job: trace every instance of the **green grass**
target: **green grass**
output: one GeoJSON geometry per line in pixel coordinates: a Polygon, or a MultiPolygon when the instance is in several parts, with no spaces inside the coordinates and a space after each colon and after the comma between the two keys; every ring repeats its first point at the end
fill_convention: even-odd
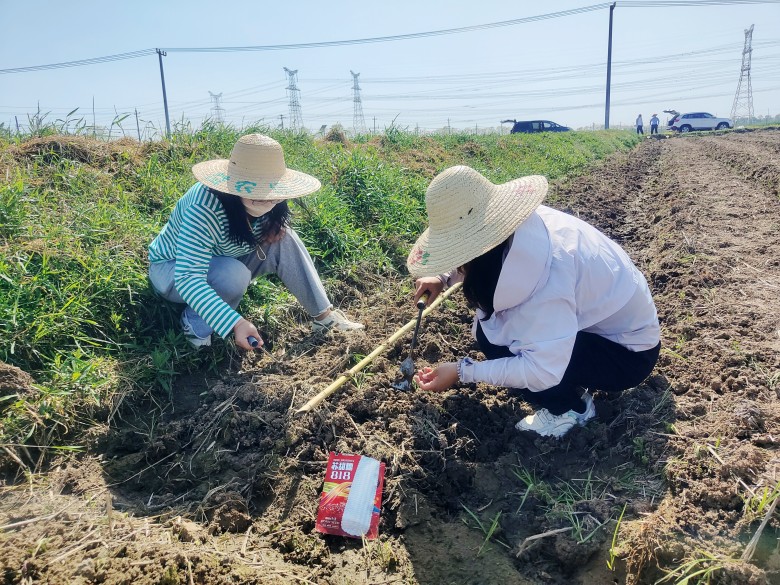
{"type": "Polygon", "coordinates": [[[776,499],[780,497],[780,483],[772,487],[765,486],[751,496],[743,495],[744,505],[744,514],[749,521],[752,521],[763,516],[776,499]]]}
{"type": "Polygon", "coordinates": [[[620,528],[627,504],[624,504],[615,526],[609,550],[609,556],[607,560],[607,566],[609,570],[614,572],[616,568],[616,563],[618,556],[618,537],[620,528]]]}
{"type": "MultiPolygon", "coordinates": [[[[319,176],[324,188],[293,207],[296,227],[311,253],[327,286],[346,281],[358,284],[364,271],[405,278],[405,258],[412,242],[425,227],[424,193],[433,175],[454,164],[470,164],[497,183],[535,172],[553,179],[583,173],[592,162],[639,142],[631,132],[575,132],[556,135],[417,136],[392,127],[379,137],[362,136],[350,146],[253,126],[242,130],[211,125],[192,129],[185,120],[177,123],[171,142],[139,144],[129,140],[107,143],[71,133],[92,135],[77,112],[50,124],[40,111],[33,120],[34,136],[14,136],[8,127],[0,130],[0,360],[30,373],[37,383],[32,394],[6,396],[0,403],[0,443],[31,467],[37,464],[41,448],[79,445],[81,430],[97,421],[105,422],[128,397],[144,396],[164,401],[176,374],[204,367],[226,355],[225,346],[219,346],[205,359],[194,354],[177,331],[178,310],[155,297],[148,284],[146,249],[166,220],[172,206],[194,180],[190,170],[194,162],[227,156],[240,134],[256,131],[267,132],[283,144],[288,166],[319,176]]],[[[292,302],[287,291],[272,279],[250,291],[240,310],[262,315],[272,324],[279,308],[292,302]]],[[[111,131],[121,133],[121,119],[111,131]]]]}
{"type": "MultiPolygon", "coordinates": [[[[474,527],[479,529],[484,535],[484,539],[475,556],[480,556],[488,543],[492,540],[507,549],[511,549],[510,545],[495,537],[495,533],[499,527],[499,522],[501,515],[501,511],[498,511],[488,524],[484,522],[471,510],[465,504],[461,504],[470,519],[474,521],[475,525],[474,527]]],[[[468,527],[472,527],[464,517],[463,521],[468,527]]]]}
{"type": "MultiPolygon", "coordinates": [[[[567,480],[556,478],[546,480],[540,479],[534,471],[522,466],[514,466],[511,471],[521,484],[520,501],[514,514],[518,514],[532,501],[530,512],[536,515],[544,515],[552,525],[569,529],[569,535],[578,544],[584,544],[590,540],[619,513],[618,526],[622,520],[625,505],[621,513],[614,503],[612,492],[621,492],[625,495],[634,491],[640,494],[641,488],[634,482],[622,481],[617,477],[602,479],[593,476],[591,471],[582,472],[581,476],[567,480]],[[590,507],[596,502],[610,503],[608,516],[600,518],[590,507]]],[[[616,541],[617,527],[613,536],[613,549],[616,541]]]]}
{"type": "Polygon", "coordinates": [[[739,561],[724,556],[718,553],[712,553],[705,550],[699,550],[690,556],[682,560],[680,564],[673,569],[661,569],[666,575],[656,581],[654,585],[660,585],[664,583],[671,583],[675,585],[709,585],[717,574],[733,565],[737,565],[739,561]]]}

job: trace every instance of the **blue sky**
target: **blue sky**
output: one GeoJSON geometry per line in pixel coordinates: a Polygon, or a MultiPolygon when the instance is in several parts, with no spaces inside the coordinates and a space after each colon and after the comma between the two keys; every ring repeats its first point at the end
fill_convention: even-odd
{"type": "MultiPolygon", "coordinates": [[[[606,6],[574,15],[470,32],[390,42],[310,49],[211,53],[168,52],[164,64],[171,119],[186,119],[197,125],[213,113],[209,92],[222,93],[223,118],[239,127],[260,120],[268,124],[289,123],[286,68],[297,69],[303,124],[311,130],[337,123],[353,127],[352,71],[359,72],[365,125],[381,130],[392,123],[410,129],[497,127],[501,119],[548,119],[577,128],[603,123],[609,10],[606,6]]],[[[346,40],[421,32],[499,22],[595,5],[585,1],[562,0],[543,3],[434,1],[357,2],[349,0],[280,2],[175,0],[111,3],[89,0],[70,2],[3,0],[0,4],[4,24],[0,42],[0,70],[90,58],[152,48],[251,46],[346,40]]],[[[649,115],[667,109],[708,111],[719,116],[729,116],[739,78],[745,29],[755,24],[751,73],[755,114],[780,114],[780,3],[689,7],[632,7],[630,2],[618,2],[614,15],[611,125],[632,124],[637,114],[649,115]]],[[[75,108],[91,125],[93,97],[98,124],[109,124],[116,115],[138,111],[142,126],[165,127],[157,55],[86,66],[0,75],[0,123],[25,123],[38,106],[54,121],[75,108]]],[[[123,123],[126,132],[136,134],[133,117],[123,123]]]]}

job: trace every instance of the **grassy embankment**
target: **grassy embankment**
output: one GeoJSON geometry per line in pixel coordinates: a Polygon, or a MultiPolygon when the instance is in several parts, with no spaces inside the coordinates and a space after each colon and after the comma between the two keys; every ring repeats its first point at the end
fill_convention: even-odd
{"type": "MultiPolygon", "coordinates": [[[[206,357],[195,355],[177,331],[178,310],[155,297],[147,282],[146,247],[166,220],[171,208],[193,181],[190,166],[202,160],[227,156],[239,133],[230,129],[205,128],[192,133],[175,135],[170,143],[98,142],[85,137],[52,136],[0,142],[0,360],[31,374],[36,384],[26,392],[4,392],[0,400],[0,444],[5,454],[28,468],[36,468],[43,452],[79,446],[81,429],[108,420],[128,397],[165,400],[175,374],[215,364],[231,349],[220,342],[206,357]]],[[[324,189],[304,199],[305,209],[293,206],[296,227],[314,257],[327,288],[337,294],[341,281],[357,285],[367,272],[395,278],[405,278],[404,260],[410,245],[425,225],[424,192],[432,176],[455,163],[472,165],[496,183],[537,172],[552,179],[582,173],[593,161],[638,142],[631,132],[597,132],[538,135],[481,136],[461,135],[419,137],[393,129],[380,136],[345,144],[298,135],[272,133],[284,146],[288,166],[319,176],[324,189]]],[[[306,319],[277,280],[270,279],[251,289],[240,310],[264,323],[263,328],[272,337],[281,319],[306,319]]]]}

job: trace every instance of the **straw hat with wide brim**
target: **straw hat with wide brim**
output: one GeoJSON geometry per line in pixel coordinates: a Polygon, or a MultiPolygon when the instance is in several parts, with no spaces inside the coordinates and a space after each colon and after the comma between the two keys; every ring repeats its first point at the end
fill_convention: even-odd
{"type": "Polygon", "coordinates": [[[456,166],[447,169],[433,179],[427,190],[425,197],[429,226],[418,239],[408,257],[407,266],[412,276],[416,277],[437,275],[458,267],[478,257],[506,240],[524,220],[528,218],[540,204],[547,193],[548,183],[544,176],[527,176],[499,185],[494,184],[472,168],[465,166],[456,166]]]}
{"type": "Polygon", "coordinates": [[[321,186],[319,180],[307,174],[287,168],[285,162],[281,145],[272,138],[259,134],[250,134],[241,137],[234,146],[229,159],[219,159],[202,162],[193,166],[192,172],[201,183],[222,192],[253,200],[283,200],[299,197],[317,191],[321,186]]]}

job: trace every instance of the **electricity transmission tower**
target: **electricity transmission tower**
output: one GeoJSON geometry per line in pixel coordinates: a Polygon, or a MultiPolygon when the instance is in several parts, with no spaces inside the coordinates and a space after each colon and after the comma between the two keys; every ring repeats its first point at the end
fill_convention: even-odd
{"type": "Polygon", "coordinates": [[[301,132],[303,129],[303,124],[300,100],[299,97],[300,91],[297,87],[297,70],[291,70],[285,67],[284,69],[288,76],[289,84],[287,88],[289,99],[289,127],[294,132],[301,132]]]}
{"type": "Polygon", "coordinates": [[[360,96],[360,88],[358,82],[359,73],[354,73],[351,69],[350,71],[353,77],[353,100],[354,104],[353,125],[355,134],[364,134],[367,132],[363,113],[361,97],[360,96]]]}
{"type": "Polygon", "coordinates": [[[224,119],[223,115],[224,109],[220,105],[220,100],[223,93],[215,94],[210,91],[209,92],[212,102],[211,117],[214,122],[219,125],[224,125],[224,119]]]}
{"type": "Polygon", "coordinates": [[[752,123],[754,115],[752,89],[750,69],[751,69],[752,45],[752,36],[755,25],[751,25],[751,27],[745,30],[745,42],[740,77],[737,88],[731,112],[731,118],[736,125],[738,119],[747,119],[748,124],[752,123]]]}

